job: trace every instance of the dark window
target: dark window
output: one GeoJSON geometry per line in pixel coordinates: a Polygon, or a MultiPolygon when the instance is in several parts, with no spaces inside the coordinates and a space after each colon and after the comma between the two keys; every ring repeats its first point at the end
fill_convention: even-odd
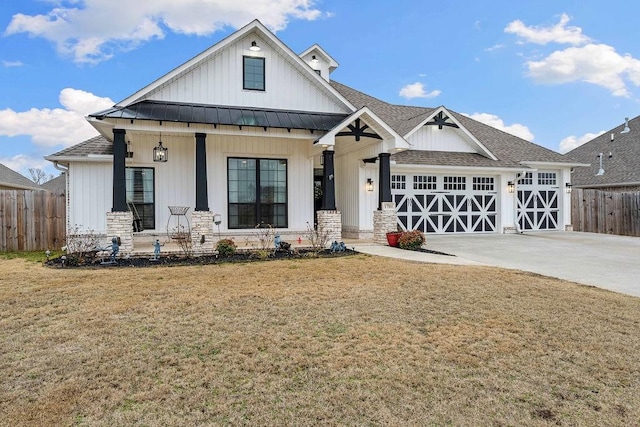
{"type": "Polygon", "coordinates": [[[315,73],[321,76],[322,74],[321,75],[321,70],[314,70],[315,73]]]}
{"type": "Polygon", "coordinates": [[[413,177],[413,189],[420,190],[436,190],[436,186],[437,182],[436,176],[425,176],[417,175],[413,177]]]}
{"type": "Polygon", "coordinates": [[[154,179],[154,168],[142,168],[132,167],[126,168],[125,173],[126,198],[129,209],[133,211],[134,220],[140,219],[141,229],[155,229],[155,202],[154,179]]]}
{"type": "Polygon", "coordinates": [[[228,220],[229,228],[252,228],[260,224],[283,228],[287,228],[287,161],[281,159],[228,158],[228,220]]]}
{"type": "Polygon", "coordinates": [[[444,190],[466,190],[466,177],[458,176],[444,176],[444,190]]]}
{"type": "Polygon", "coordinates": [[[265,91],[265,58],[243,56],[243,88],[247,90],[254,90],[265,91]]]}
{"type": "Polygon", "coordinates": [[[406,189],[406,176],[404,175],[392,175],[391,178],[391,188],[394,189],[406,189]]]}

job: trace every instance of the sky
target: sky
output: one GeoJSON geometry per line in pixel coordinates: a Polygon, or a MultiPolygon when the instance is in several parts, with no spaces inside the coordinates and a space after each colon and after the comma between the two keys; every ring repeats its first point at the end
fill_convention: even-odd
{"type": "Polygon", "coordinates": [[[53,175],[59,174],[43,157],[98,134],[83,117],[114,105],[248,23],[257,18],[298,54],[316,42],[340,64],[330,78],[390,103],[431,107],[444,106],[562,154],[640,114],[640,45],[637,30],[640,2],[580,0],[463,0],[453,1],[399,0],[389,1],[287,0],[0,0],[0,163],[28,176],[28,168],[40,168],[53,175]]]}

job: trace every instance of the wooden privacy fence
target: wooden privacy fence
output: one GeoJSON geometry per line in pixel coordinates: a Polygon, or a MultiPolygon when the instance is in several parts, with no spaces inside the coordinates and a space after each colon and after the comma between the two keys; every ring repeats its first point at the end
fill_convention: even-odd
{"type": "Polygon", "coordinates": [[[65,243],[66,223],[66,213],[65,196],[38,190],[0,190],[0,251],[30,251],[52,249],[58,249],[65,243]]]}
{"type": "Polygon", "coordinates": [[[572,223],[574,231],[579,231],[634,236],[640,237],[640,192],[616,192],[587,189],[574,189],[572,195],[572,223]]]}

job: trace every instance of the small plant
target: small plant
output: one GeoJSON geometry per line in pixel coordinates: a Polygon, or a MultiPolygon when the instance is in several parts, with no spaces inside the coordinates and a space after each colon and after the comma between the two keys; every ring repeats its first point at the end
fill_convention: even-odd
{"type": "Polygon", "coordinates": [[[305,236],[309,241],[312,247],[313,251],[317,253],[327,248],[330,241],[331,234],[331,230],[326,230],[324,227],[317,225],[313,228],[307,221],[307,229],[305,233],[305,236]]]}
{"type": "Polygon", "coordinates": [[[230,239],[223,239],[219,240],[216,246],[216,249],[221,257],[226,258],[232,256],[236,251],[236,244],[230,239]]]}
{"type": "Polygon", "coordinates": [[[96,250],[100,245],[100,236],[92,230],[83,230],[82,226],[78,225],[74,225],[69,231],[66,237],[66,244],[63,248],[70,260],[76,263],[85,261],[85,258],[95,255],[96,250]]]}
{"type": "Polygon", "coordinates": [[[190,258],[193,256],[193,243],[191,239],[191,234],[189,230],[183,225],[179,225],[172,230],[169,234],[169,237],[177,243],[185,257],[190,258]]]}
{"type": "Polygon", "coordinates": [[[425,242],[425,237],[423,233],[417,230],[409,231],[403,232],[398,239],[398,245],[401,249],[412,250],[419,250],[425,242]]]}
{"type": "Polygon", "coordinates": [[[253,235],[256,239],[257,245],[259,250],[266,251],[271,250],[275,250],[275,246],[274,242],[276,233],[271,224],[260,223],[255,226],[253,235]]]}

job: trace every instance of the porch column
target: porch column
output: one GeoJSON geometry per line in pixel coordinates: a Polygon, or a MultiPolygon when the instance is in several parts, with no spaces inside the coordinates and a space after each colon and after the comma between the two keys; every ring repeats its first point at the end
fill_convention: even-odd
{"type": "Polygon", "coordinates": [[[195,161],[196,197],[196,202],[195,211],[209,211],[208,202],[207,174],[206,159],[206,142],[205,144],[206,134],[202,133],[196,133],[195,136],[196,140],[195,161]]]}
{"type": "Polygon", "coordinates": [[[114,140],[113,141],[113,179],[112,212],[125,212],[128,210],[126,202],[125,169],[126,144],[125,139],[125,129],[113,129],[114,140]]]}
{"type": "Polygon", "coordinates": [[[336,210],[335,200],[334,157],[334,151],[324,150],[323,153],[323,166],[322,189],[322,199],[321,210],[336,210]]]}
{"type": "Polygon", "coordinates": [[[382,204],[385,202],[392,202],[391,187],[390,164],[390,153],[379,153],[379,190],[378,199],[379,201],[378,210],[382,210],[382,204]]]}

